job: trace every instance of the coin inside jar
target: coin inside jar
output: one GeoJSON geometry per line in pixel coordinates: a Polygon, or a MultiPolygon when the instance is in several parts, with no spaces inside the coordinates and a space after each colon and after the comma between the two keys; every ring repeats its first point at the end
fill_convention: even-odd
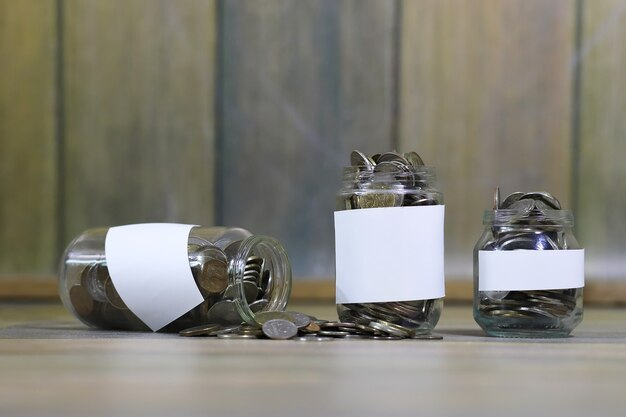
{"type": "Polygon", "coordinates": [[[94,301],[89,295],[84,287],[79,285],[76,285],[71,288],[69,293],[70,301],[73,307],[77,314],[81,317],[87,317],[93,312],[94,306],[94,301]]]}
{"type": "Polygon", "coordinates": [[[105,292],[109,303],[116,308],[121,309],[127,309],[127,307],[123,301],[121,297],[115,288],[112,280],[109,276],[105,283],[105,292]]]}

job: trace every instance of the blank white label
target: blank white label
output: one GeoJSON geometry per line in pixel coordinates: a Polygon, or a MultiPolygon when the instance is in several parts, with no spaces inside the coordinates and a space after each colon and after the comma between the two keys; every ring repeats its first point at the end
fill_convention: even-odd
{"type": "Polygon", "coordinates": [[[401,301],[433,299],[444,297],[444,205],[429,206],[378,208],[351,210],[335,212],[336,278],[336,303],[351,303],[401,301]]]}
{"type": "Polygon", "coordinates": [[[105,242],[105,251],[108,270],[114,285],[120,296],[129,309],[151,329],[156,331],[178,318],[204,301],[202,296],[195,283],[189,263],[187,248],[189,233],[193,225],[169,224],[138,224],[109,228],[105,242]]]}
{"type": "Polygon", "coordinates": [[[479,291],[542,290],[576,288],[584,287],[584,248],[575,250],[523,250],[501,251],[479,251],[479,291]]]}

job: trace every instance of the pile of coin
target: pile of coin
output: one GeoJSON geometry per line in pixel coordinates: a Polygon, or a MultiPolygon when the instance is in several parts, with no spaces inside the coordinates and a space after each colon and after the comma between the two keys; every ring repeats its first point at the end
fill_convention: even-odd
{"type": "MultiPolygon", "coordinates": [[[[494,211],[508,217],[506,225],[495,224],[492,228],[492,238],[480,250],[513,250],[517,249],[538,250],[565,250],[569,248],[563,227],[555,226],[550,214],[557,210],[561,210],[561,203],[548,192],[514,192],[501,201],[499,188],[495,189],[494,196],[494,211]]],[[[530,318],[537,319],[546,318],[551,319],[569,317],[575,308],[580,289],[573,288],[569,289],[530,291],[480,291],[479,311],[487,317],[502,318],[530,318]]]]}
{"type": "MultiPolygon", "coordinates": [[[[242,321],[233,301],[240,295],[239,284],[230,283],[228,271],[228,254],[232,255],[241,243],[238,241],[223,250],[207,242],[193,243],[188,246],[191,271],[197,286],[205,301],[161,330],[169,332],[208,322],[223,325],[237,325],[242,321]]],[[[71,287],[69,293],[70,302],[79,318],[88,323],[97,327],[110,329],[149,330],[147,326],[129,310],[118,293],[109,274],[106,262],[103,260],[87,266],[79,272],[80,276],[72,279],[76,284],[71,287]]],[[[268,304],[272,286],[272,278],[270,270],[265,267],[263,258],[256,256],[249,256],[245,264],[245,270],[241,284],[246,301],[253,312],[261,311],[268,304]]]]}
{"type": "MultiPolygon", "coordinates": [[[[395,152],[380,153],[369,156],[355,149],[350,155],[351,167],[344,169],[344,188],[339,196],[338,209],[345,210],[386,207],[425,206],[442,204],[441,194],[432,188],[432,174],[416,152],[409,152],[402,154],[395,152]],[[350,184],[346,188],[345,180],[350,184]]],[[[354,303],[338,305],[339,321],[376,328],[393,329],[388,337],[413,337],[417,334],[429,332],[430,324],[437,322],[442,306],[442,300],[413,300],[381,303],[354,303]]]]}
{"type": "Polygon", "coordinates": [[[441,340],[442,336],[419,334],[412,332],[401,326],[379,320],[372,321],[367,324],[348,322],[319,320],[314,317],[298,312],[291,311],[281,312],[259,312],[255,318],[257,325],[242,324],[232,325],[208,324],[194,327],[180,331],[179,335],[188,337],[197,336],[217,337],[223,339],[264,339],[306,341],[318,342],[339,339],[397,340],[406,339],[441,340]]]}

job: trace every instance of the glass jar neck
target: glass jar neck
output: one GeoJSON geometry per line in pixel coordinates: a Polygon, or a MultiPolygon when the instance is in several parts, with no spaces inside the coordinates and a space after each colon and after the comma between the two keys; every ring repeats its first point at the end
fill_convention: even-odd
{"type": "Polygon", "coordinates": [[[281,311],[285,309],[291,292],[291,268],[289,259],[285,249],[278,241],[270,237],[253,235],[243,240],[236,253],[229,261],[228,270],[229,284],[235,288],[235,296],[233,301],[238,312],[244,321],[250,324],[255,324],[255,314],[261,311],[281,311]],[[264,294],[264,298],[267,302],[262,308],[253,310],[247,300],[246,293],[246,280],[252,270],[259,274],[260,285],[264,294]]]}
{"type": "Polygon", "coordinates": [[[386,187],[402,189],[434,189],[436,181],[435,167],[421,166],[416,168],[403,165],[388,167],[383,170],[370,169],[360,166],[352,166],[344,168],[342,178],[344,189],[352,189],[356,186],[362,188],[375,188],[386,187]]]}
{"type": "Polygon", "coordinates": [[[502,209],[500,210],[485,210],[483,218],[483,224],[488,227],[503,227],[516,229],[539,228],[557,228],[562,229],[574,227],[574,218],[571,210],[530,210],[502,209]]]}

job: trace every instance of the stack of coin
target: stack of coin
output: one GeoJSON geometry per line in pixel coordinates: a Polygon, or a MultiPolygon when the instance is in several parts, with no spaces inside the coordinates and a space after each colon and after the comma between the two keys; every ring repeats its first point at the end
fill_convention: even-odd
{"type": "MultiPolygon", "coordinates": [[[[344,170],[344,181],[347,180],[350,186],[339,194],[338,209],[345,210],[386,207],[425,206],[442,204],[441,194],[432,188],[432,171],[424,165],[422,158],[415,152],[409,152],[402,154],[395,152],[389,152],[368,156],[356,149],[350,156],[351,166],[344,170]]],[[[400,333],[407,333],[406,337],[429,332],[432,324],[438,320],[442,307],[442,299],[434,300],[417,300],[376,303],[361,303],[339,304],[337,308],[340,321],[369,326],[373,323],[377,327],[388,328],[397,327],[401,329],[389,337],[401,337],[400,333]]]]}
{"type": "Polygon", "coordinates": [[[263,339],[307,341],[318,342],[340,339],[396,340],[407,339],[441,340],[442,336],[420,334],[413,332],[402,326],[380,320],[374,320],[366,324],[349,322],[318,320],[314,317],[298,312],[290,311],[286,312],[262,312],[256,315],[257,325],[242,324],[238,325],[227,325],[211,324],[193,327],[179,332],[180,336],[202,336],[215,337],[223,339],[263,339]]]}
{"type": "Polygon", "coordinates": [[[80,276],[75,279],[76,284],[70,288],[69,297],[77,316],[87,323],[105,329],[118,329],[149,330],[147,326],[130,311],[120,297],[111,279],[105,262],[97,262],[87,266],[79,272],[80,276]]]}
{"type": "MultiPolygon", "coordinates": [[[[494,211],[510,218],[506,226],[496,225],[492,227],[492,237],[480,250],[513,250],[517,249],[538,250],[565,250],[569,248],[563,227],[554,226],[550,218],[550,213],[561,209],[561,203],[548,192],[514,192],[501,201],[499,188],[496,188],[494,195],[494,211]]],[[[549,319],[569,317],[577,306],[577,301],[580,289],[572,288],[568,289],[533,291],[479,291],[479,311],[487,317],[500,318],[531,318],[535,320],[545,318],[549,319]]]]}

